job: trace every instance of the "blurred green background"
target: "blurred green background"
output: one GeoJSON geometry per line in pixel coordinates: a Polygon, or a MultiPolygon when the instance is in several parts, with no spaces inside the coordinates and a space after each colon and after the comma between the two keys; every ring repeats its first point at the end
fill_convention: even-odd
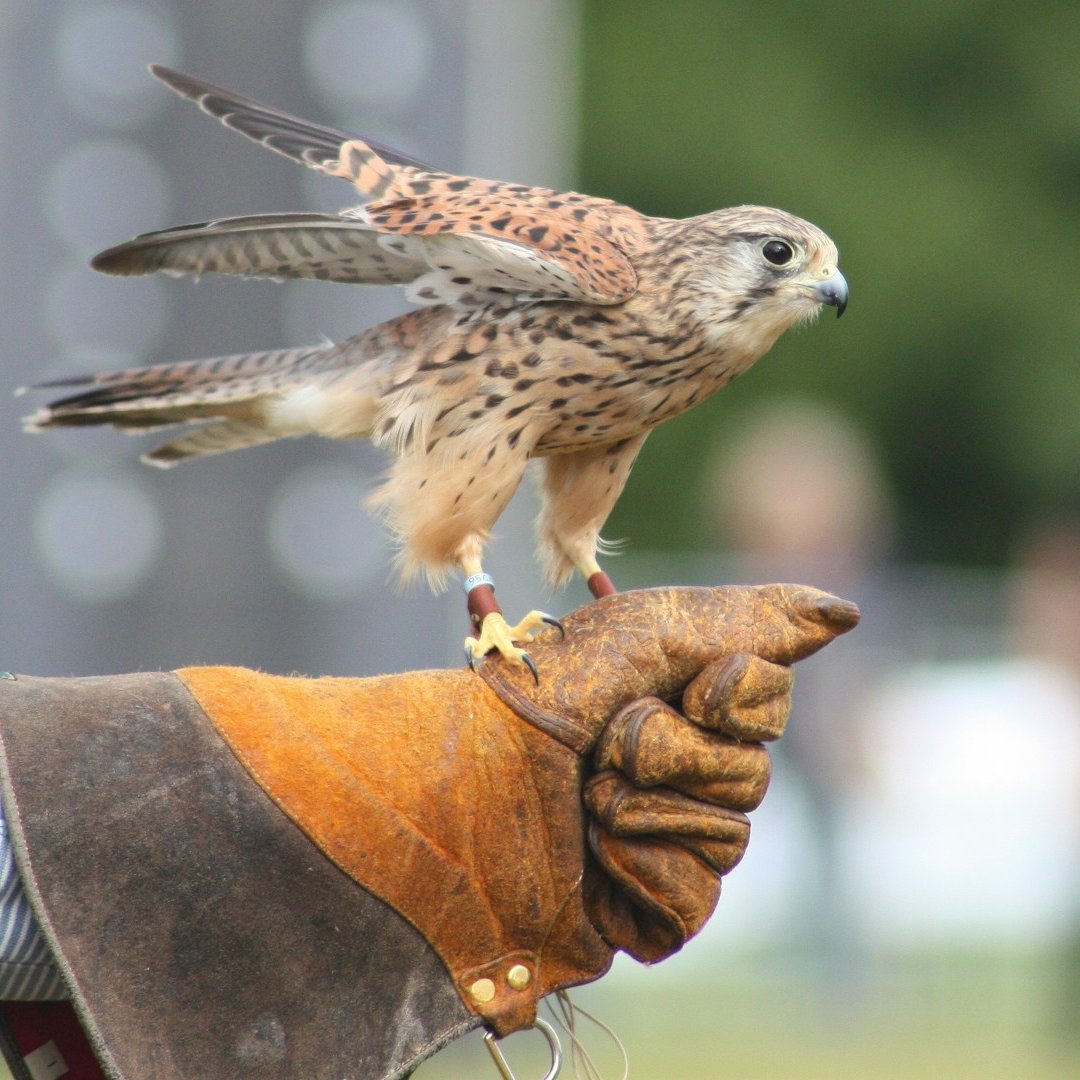
{"type": "Polygon", "coordinates": [[[671,477],[692,475],[721,422],[774,395],[803,394],[840,403],[877,439],[901,510],[901,551],[910,558],[966,564],[1000,565],[1026,518],[1080,510],[1080,213],[1080,5],[1061,1],[1022,6],[956,0],[895,4],[724,3],[694,0],[631,4],[584,0],[581,186],[659,215],[685,216],[744,201],[782,207],[816,222],[837,241],[853,298],[843,321],[785,337],[760,365],[709,404],[653,434],[608,530],[611,535],[651,536],[658,547],[697,548],[706,538],[693,499],[670,505],[671,477]]]}

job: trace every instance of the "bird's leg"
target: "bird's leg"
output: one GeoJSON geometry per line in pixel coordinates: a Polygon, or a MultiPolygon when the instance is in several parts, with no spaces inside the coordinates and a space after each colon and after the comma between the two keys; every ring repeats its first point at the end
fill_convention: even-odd
{"type": "Polygon", "coordinates": [[[542,506],[538,524],[539,549],[544,559],[549,580],[559,585],[575,571],[580,574],[594,597],[598,599],[616,592],[613,582],[597,563],[597,552],[602,546],[600,531],[624,486],[635,458],[647,436],[643,434],[608,445],[594,446],[571,452],[550,455],[542,459],[542,506]]]}
{"type": "Polygon", "coordinates": [[[615,594],[617,590],[608,574],[601,570],[589,576],[587,580],[587,585],[595,599],[599,599],[602,597],[615,594]]]}
{"type": "Polygon", "coordinates": [[[617,590],[610,576],[602,570],[596,560],[595,555],[591,555],[582,561],[578,568],[594,598],[599,599],[605,596],[615,594],[617,590]]]}
{"type": "Polygon", "coordinates": [[[458,562],[466,576],[463,585],[466,593],[468,610],[475,636],[466,637],[464,644],[466,658],[470,668],[494,649],[509,661],[520,663],[529,668],[538,683],[539,677],[535,664],[529,654],[514,642],[529,643],[539,630],[549,625],[564,633],[562,626],[555,618],[541,611],[531,611],[513,627],[509,626],[495,597],[493,579],[482,570],[478,542],[459,554],[458,562]]]}

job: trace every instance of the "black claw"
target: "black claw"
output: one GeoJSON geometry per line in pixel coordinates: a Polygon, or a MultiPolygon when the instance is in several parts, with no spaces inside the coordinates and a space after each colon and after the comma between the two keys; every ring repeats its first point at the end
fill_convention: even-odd
{"type": "Polygon", "coordinates": [[[535,685],[539,686],[539,676],[537,667],[530,655],[526,652],[522,652],[521,658],[522,662],[526,665],[532,674],[534,679],[535,685]]]}
{"type": "Polygon", "coordinates": [[[562,623],[554,617],[546,613],[541,613],[542,622],[559,630],[561,636],[561,640],[565,640],[566,634],[565,629],[562,623]]]}
{"type": "MultiPolygon", "coordinates": [[[[471,649],[467,646],[465,646],[464,651],[469,669],[476,672],[477,667],[475,657],[471,649]]],[[[481,657],[479,662],[483,663],[483,657],[481,657]]]]}

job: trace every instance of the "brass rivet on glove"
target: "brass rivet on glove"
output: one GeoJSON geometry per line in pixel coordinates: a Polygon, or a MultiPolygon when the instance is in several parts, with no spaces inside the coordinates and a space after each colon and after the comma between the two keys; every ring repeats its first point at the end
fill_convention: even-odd
{"type": "Polygon", "coordinates": [[[525,989],[531,983],[531,974],[528,968],[522,964],[516,964],[510,968],[507,974],[507,982],[512,989],[520,991],[525,989]]]}
{"type": "Polygon", "coordinates": [[[471,986],[469,991],[472,998],[478,1003],[485,1004],[493,1000],[496,993],[496,989],[494,981],[488,978],[482,978],[475,981],[471,986]]]}

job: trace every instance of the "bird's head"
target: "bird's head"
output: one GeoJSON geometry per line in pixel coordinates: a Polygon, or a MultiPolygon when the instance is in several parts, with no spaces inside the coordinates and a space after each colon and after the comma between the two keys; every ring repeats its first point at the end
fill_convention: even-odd
{"type": "Polygon", "coordinates": [[[825,305],[834,307],[841,316],[848,301],[848,284],[838,268],[838,250],[830,238],[813,224],[780,210],[755,206],[739,206],[680,222],[691,256],[682,263],[685,270],[684,290],[692,298],[693,314],[718,347],[761,356],[787,328],[815,317],[825,305]]]}

